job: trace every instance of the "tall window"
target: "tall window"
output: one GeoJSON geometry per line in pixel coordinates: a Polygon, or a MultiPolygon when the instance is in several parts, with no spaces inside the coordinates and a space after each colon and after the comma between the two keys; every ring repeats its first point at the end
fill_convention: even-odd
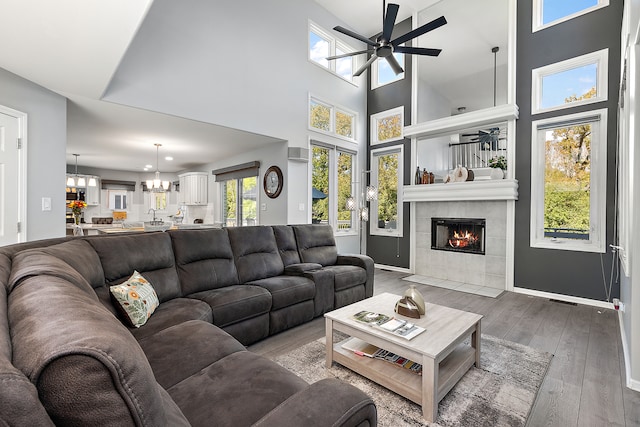
{"type": "Polygon", "coordinates": [[[227,180],[222,182],[222,219],[224,224],[229,227],[240,226],[251,226],[257,224],[257,176],[253,176],[243,178],[227,180]]]}
{"type": "Polygon", "coordinates": [[[606,127],[607,109],[593,111],[548,119],[533,122],[532,166],[531,247],[559,249],[594,252],[605,252],[606,154],[606,127]]]}
{"type": "MultiPolygon", "coordinates": [[[[379,58],[372,64],[371,71],[372,75],[371,82],[372,90],[390,83],[404,79],[404,73],[396,74],[391,68],[387,60],[383,58],[379,58]]],[[[398,53],[393,53],[394,56],[400,66],[404,69],[405,65],[404,60],[404,54],[398,53]]]]}
{"type": "Polygon", "coordinates": [[[372,145],[398,140],[403,139],[404,113],[404,107],[403,106],[392,109],[371,115],[371,135],[370,139],[372,145]]]}
{"type": "Polygon", "coordinates": [[[309,100],[309,129],[354,142],[356,137],[355,133],[356,113],[346,109],[318,99],[310,95],[309,100]]]}
{"type": "Polygon", "coordinates": [[[608,95],[607,86],[608,73],[607,69],[608,57],[608,48],[535,69],[532,72],[532,114],[568,108],[580,105],[590,104],[607,100],[608,95]]]}
{"type": "Polygon", "coordinates": [[[345,233],[355,231],[354,213],[346,208],[347,197],[354,195],[354,183],[355,153],[333,146],[316,143],[312,143],[312,150],[312,222],[332,225],[336,233],[345,233]]]}
{"type": "Polygon", "coordinates": [[[376,186],[378,190],[377,200],[371,201],[371,215],[370,234],[402,237],[403,233],[402,223],[403,211],[402,201],[403,151],[403,146],[396,146],[371,151],[371,185],[376,186]]]}
{"type": "Polygon", "coordinates": [[[339,55],[351,52],[355,50],[345,43],[335,38],[332,33],[324,29],[313,22],[309,22],[309,60],[333,73],[345,80],[353,82],[353,72],[357,59],[355,56],[328,61],[326,58],[330,56],[339,55]]]}
{"type": "Polygon", "coordinates": [[[609,5],[609,0],[534,0],[533,5],[533,21],[532,28],[534,32],[577,17],[609,5]]]}

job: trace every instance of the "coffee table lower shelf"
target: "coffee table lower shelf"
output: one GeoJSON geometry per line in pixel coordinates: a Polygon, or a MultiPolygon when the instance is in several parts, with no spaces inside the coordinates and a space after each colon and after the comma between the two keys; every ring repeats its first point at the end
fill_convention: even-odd
{"type": "MultiPolygon", "coordinates": [[[[423,405],[423,376],[410,371],[387,361],[358,355],[353,352],[341,346],[352,338],[349,338],[334,345],[332,360],[354,371],[396,393],[420,405],[423,405]]],[[[453,387],[475,362],[476,358],[476,353],[474,348],[467,344],[460,344],[439,364],[437,384],[436,405],[453,387]]],[[[422,364],[424,370],[425,360],[419,361],[413,361],[422,364]]]]}

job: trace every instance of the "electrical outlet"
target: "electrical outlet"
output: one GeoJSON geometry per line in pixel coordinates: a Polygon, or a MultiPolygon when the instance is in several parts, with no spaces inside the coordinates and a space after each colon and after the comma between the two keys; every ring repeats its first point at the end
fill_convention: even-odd
{"type": "Polygon", "coordinates": [[[305,209],[305,204],[303,203],[299,203],[299,211],[304,211],[305,209]]]}
{"type": "Polygon", "coordinates": [[[266,203],[261,203],[260,209],[262,210],[260,211],[265,211],[267,210],[267,206],[266,203]]]}

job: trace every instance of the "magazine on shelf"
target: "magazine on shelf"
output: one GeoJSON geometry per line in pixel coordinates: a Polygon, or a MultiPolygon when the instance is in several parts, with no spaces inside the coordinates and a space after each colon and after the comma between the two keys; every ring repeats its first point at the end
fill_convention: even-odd
{"type": "Polygon", "coordinates": [[[408,340],[410,340],[421,333],[425,331],[425,329],[405,320],[399,319],[382,314],[368,311],[360,311],[353,316],[355,320],[376,327],[408,340]]]}
{"type": "Polygon", "coordinates": [[[421,375],[422,371],[422,365],[407,359],[368,343],[358,338],[352,337],[341,344],[341,347],[354,353],[359,356],[378,359],[386,361],[402,367],[409,370],[414,373],[421,375]]]}

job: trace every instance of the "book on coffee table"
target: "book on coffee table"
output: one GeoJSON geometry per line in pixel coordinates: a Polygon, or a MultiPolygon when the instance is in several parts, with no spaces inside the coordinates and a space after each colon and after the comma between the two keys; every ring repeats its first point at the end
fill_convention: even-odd
{"type": "Polygon", "coordinates": [[[410,340],[421,333],[425,331],[425,329],[405,320],[399,319],[382,314],[369,311],[360,311],[353,316],[355,320],[381,329],[385,331],[408,340],[410,340]]]}

